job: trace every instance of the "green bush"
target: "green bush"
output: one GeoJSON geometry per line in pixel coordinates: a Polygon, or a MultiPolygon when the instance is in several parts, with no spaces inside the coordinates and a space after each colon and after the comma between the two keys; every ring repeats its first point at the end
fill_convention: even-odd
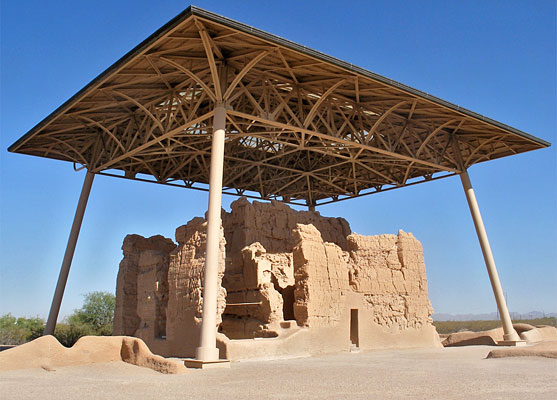
{"type": "Polygon", "coordinates": [[[106,332],[110,331],[109,335],[112,334],[112,329],[115,305],[115,298],[114,294],[107,292],[91,292],[84,295],[85,299],[82,308],[74,311],[74,313],[67,318],[67,322],[71,325],[87,325],[92,327],[99,332],[106,332]]]}
{"type": "Polygon", "coordinates": [[[0,316],[0,344],[11,345],[18,345],[33,339],[36,332],[40,332],[41,334],[44,329],[44,320],[38,317],[30,318],[21,317],[17,318],[10,313],[0,316]]]}
{"type": "Polygon", "coordinates": [[[73,325],[61,323],[56,326],[55,330],[54,335],[59,342],[63,345],[67,347],[71,347],[76,343],[78,339],[84,336],[97,335],[96,331],[90,326],[86,325],[73,325]]]}
{"type": "MultiPolygon", "coordinates": [[[[104,336],[108,336],[112,335],[115,303],[115,297],[112,293],[106,292],[91,292],[86,294],[82,308],[76,310],[61,323],[56,324],[54,335],[60,343],[70,348],[80,337],[89,335],[104,336]]],[[[40,318],[17,318],[8,313],[0,318],[0,344],[11,345],[19,345],[42,336],[45,327],[44,320],[40,318]]]]}
{"type": "Polygon", "coordinates": [[[112,335],[115,304],[115,298],[114,294],[107,292],[91,292],[84,295],[84,302],[82,308],[76,310],[69,316],[65,320],[63,324],[57,324],[54,335],[64,346],[71,347],[81,336],[108,336],[112,335]]]}

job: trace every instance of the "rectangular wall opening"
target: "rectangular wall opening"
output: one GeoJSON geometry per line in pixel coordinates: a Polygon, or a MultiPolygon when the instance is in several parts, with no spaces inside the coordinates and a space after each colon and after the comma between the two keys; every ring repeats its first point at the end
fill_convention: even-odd
{"type": "Polygon", "coordinates": [[[355,348],[359,348],[359,337],[358,314],[358,309],[351,309],[350,312],[350,335],[351,347],[355,348]]]}
{"type": "Polygon", "coordinates": [[[158,280],[155,283],[155,338],[158,339],[166,340],[166,324],[167,320],[166,315],[168,303],[168,282],[162,282],[158,280]]]}

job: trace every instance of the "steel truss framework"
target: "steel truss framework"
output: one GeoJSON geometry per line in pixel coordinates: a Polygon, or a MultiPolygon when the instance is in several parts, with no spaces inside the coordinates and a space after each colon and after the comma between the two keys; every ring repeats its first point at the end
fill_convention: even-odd
{"type": "Polygon", "coordinates": [[[9,151],[69,161],[92,172],[206,190],[209,179],[213,111],[218,104],[225,104],[227,123],[223,184],[225,193],[250,196],[312,206],[405,186],[460,173],[473,164],[548,146],[547,142],[400,84],[279,38],[197,8],[190,7],[129,53],[10,147],[9,151]]]}

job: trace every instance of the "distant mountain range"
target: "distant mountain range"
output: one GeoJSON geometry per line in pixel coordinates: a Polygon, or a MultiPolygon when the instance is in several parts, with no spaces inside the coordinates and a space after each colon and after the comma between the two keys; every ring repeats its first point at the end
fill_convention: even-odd
{"type": "MultiPolygon", "coordinates": [[[[438,313],[434,313],[432,317],[434,321],[459,321],[482,320],[499,320],[498,313],[492,312],[493,313],[477,314],[458,314],[438,313]]],[[[530,311],[532,312],[522,313],[510,312],[511,319],[534,319],[548,317],[557,317],[557,313],[546,313],[538,311],[530,311]]]]}

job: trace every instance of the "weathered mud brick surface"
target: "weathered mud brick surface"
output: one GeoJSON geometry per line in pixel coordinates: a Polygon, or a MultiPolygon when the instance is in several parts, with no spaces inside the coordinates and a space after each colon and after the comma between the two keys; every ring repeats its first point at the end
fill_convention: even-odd
{"type": "MultiPolygon", "coordinates": [[[[351,232],[349,224],[342,218],[321,217],[317,212],[296,211],[279,202],[252,203],[242,198],[231,204],[231,212],[222,212],[218,290],[217,328],[226,340],[275,337],[280,341],[283,330],[294,326],[316,331],[334,328],[344,332],[354,310],[361,310],[360,325],[370,332],[410,332],[410,337],[425,326],[425,335],[436,335],[430,317],[433,311],[428,298],[424,259],[421,244],[412,234],[399,231],[397,235],[364,236],[351,232]]],[[[127,235],[123,247],[124,255],[118,276],[115,333],[141,337],[148,345],[167,355],[191,355],[197,346],[202,312],[203,276],[206,246],[206,222],[204,218],[195,218],[176,230],[176,243],[157,235],[147,239],[137,235],[127,235]]]]}

